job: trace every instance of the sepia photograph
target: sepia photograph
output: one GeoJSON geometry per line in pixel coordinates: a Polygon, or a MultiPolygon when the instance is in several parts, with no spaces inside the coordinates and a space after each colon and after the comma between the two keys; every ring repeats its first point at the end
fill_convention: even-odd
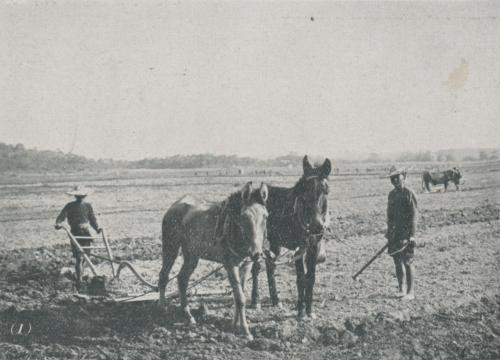
{"type": "Polygon", "coordinates": [[[415,360],[438,359],[500,360],[500,1],[155,0],[0,0],[0,360],[347,359],[415,360]]]}

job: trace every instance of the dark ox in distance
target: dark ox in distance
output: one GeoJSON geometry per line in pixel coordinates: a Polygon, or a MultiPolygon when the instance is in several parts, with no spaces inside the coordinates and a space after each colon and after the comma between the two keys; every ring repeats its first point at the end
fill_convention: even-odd
{"type": "MultiPolygon", "coordinates": [[[[329,190],[327,178],[331,171],[331,162],[327,158],[321,166],[313,168],[306,155],[303,160],[303,174],[294,187],[288,188],[268,186],[269,192],[267,203],[267,207],[269,214],[267,225],[267,237],[271,251],[265,261],[270,295],[272,305],[282,307],[278,294],[274,274],[276,266],[276,259],[282,247],[292,250],[299,248],[295,263],[297,277],[296,281],[298,294],[297,308],[299,319],[306,316],[315,317],[312,307],[316,267],[317,263],[324,261],[325,257],[323,243],[323,234],[328,224],[328,210],[327,195],[329,190]]],[[[252,269],[253,286],[252,293],[252,306],[260,307],[258,284],[258,276],[261,266],[259,262],[254,262],[252,269]]]]}
{"type": "Polygon", "coordinates": [[[460,171],[457,167],[452,168],[452,169],[441,172],[436,173],[432,173],[425,171],[422,176],[422,190],[430,192],[431,191],[430,184],[434,186],[439,184],[443,184],[446,192],[448,185],[452,181],[455,185],[457,190],[459,190],[460,179],[462,178],[460,171]]]}

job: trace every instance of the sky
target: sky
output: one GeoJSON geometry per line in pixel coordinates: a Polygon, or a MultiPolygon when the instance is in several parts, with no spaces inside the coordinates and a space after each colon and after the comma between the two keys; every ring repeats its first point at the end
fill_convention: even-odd
{"type": "Polygon", "coordinates": [[[23,143],[28,148],[59,150],[93,158],[136,159],[198,153],[231,154],[264,158],[293,152],[335,157],[353,153],[398,152],[476,147],[500,147],[500,2],[405,2],[253,1],[238,2],[222,1],[56,1],[4,1],[0,3],[0,142],[11,144],[23,143]]]}

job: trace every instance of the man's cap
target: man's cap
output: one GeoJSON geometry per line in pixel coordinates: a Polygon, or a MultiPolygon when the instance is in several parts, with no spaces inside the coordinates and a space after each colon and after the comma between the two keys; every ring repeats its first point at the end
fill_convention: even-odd
{"type": "Polygon", "coordinates": [[[66,194],[73,196],[86,196],[92,192],[91,190],[79,185],[77,185],[70,191],[66,192],[66,194]]]}

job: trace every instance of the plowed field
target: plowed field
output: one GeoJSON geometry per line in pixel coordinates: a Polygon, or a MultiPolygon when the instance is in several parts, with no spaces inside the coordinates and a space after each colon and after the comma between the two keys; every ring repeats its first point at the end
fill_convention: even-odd
{"type": "MultiPolygon", "coordinates": [[[[19,178],[1,181],[0,200],[0,359],[334,359],[500,359],[500,353],[500,177],[494,163],[464,171],[465,184],[457,192],[452,184],[446,193],[437,188],[431,193],[422,193],[419,176],[411,173],[407,184],[417,192],[420,212],[415,263],[416,271],[416,300],[402,303],[396,296],[396,281],[391,258],[384,254],[355,281],[350,278],[384,243],[387,196],[392,187],[388,179],[373,175],[331,176],[329,202],[331,223],[326,236],[327,261],[318,266],[315,294],[317,320],[297,321],[294,309],[296,298],[294,266],[287,262],[291,255],[284,255],[277,270],[277,282],[284,309],[270,307],[265,274],[261,274],[262,310],[248,309],[247,315],[255,340],[250,342],[231,332],[232,302],[229,284],[222,270],[191,290],[191,306],[199,325],[190,327],[181,315],[176,297],[166,309],[159,309],[155,300],[119,304],[109,296],[82,298],[76,296],[68,270],[73,266],[67,235],[52,228],[58,212],[70,198],[64,194],[78,178],[36,175],[33,181],[19,178]],[[32,327],[29,335],[18,335],[11,326],[22,324],[32,327]]],[[[117,256],[131,261],[149,281],[156,282],[161,265],[160,225],[162,216],[172,202],[186,193],[210,201],[221,200],[251,179],[281,186],[292,186],[299,176],[247,177],[201,177],[173,175],[167,171],[150,171],[134,176],[130,171],[125,174],[81,175],[82,182],[96,191],[87,199],[95,207],[100,225],[106,229],[117,256]]],[[[109,281],[109,265],[101,262],[97,267],[107,274],[107,287],[114,298],[148,291],[129,274],[124,272],[120,280],[109,281]]],[[[218,265],[201,261],[191,280],[203,277],[218,265]]],[[[168,284],[168,293],[176,293],[176,280],[168,284]]],[[[183,261],[179,258],[173,274],[183,261]]]]}

